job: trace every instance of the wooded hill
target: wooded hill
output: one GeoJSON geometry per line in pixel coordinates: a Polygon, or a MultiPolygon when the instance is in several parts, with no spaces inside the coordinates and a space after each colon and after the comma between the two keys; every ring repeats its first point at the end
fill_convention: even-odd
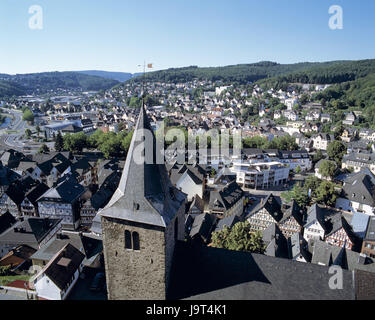
{"type": "Polygon", "coordinates": [[[45,73],[22,74],[12,75],[3,75],[0,80],[2,84],[3,90],[0,89],[0,97],[9,96],[17,96],[27,94],[44,94],[58,89],[78,91],[96,91],[109,89],[119,83],[118,81],[101,77],[74,72],[47,72],[45,73]]]}

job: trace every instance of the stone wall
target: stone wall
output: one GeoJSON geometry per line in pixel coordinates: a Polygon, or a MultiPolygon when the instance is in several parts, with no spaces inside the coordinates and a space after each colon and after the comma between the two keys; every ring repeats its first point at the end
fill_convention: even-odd
{"type": "Polygon", "coordinates": [[[103,239],[104,255],[106,274],[108,295],[108,299],[113,300],[129,300],[134,299],[145,300],[149,299],[164,300],[166,297],[166,241],[165,233],[163,228],[156,227],[114,219],[102,217],[103,239]],[[125,249],[125,230],[132,232],[138,232],[140,243],[140,250],[136,251],[125,249]]]}

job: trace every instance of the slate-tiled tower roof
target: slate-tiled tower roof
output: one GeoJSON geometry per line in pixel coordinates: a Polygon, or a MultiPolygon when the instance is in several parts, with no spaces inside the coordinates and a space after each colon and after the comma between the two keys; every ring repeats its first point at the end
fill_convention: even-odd
{"type": "Polygon", "coordinates": [[[175,188],[171,183],[164,164],[156,164],[156,139],[149,123],[145,109],[141,107],[138,120],[131,143],[119,186],[109,203],[100,213],[102,216],[147,224],[162,227],[166,227],[172,219],[185,200],[185,194],[175,188]]]}

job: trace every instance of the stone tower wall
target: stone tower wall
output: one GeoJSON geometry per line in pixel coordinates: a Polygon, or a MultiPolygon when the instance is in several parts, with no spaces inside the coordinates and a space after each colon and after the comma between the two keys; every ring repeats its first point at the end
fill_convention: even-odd
{"type": "Polygon", "coordinates": [[[107,285],[108,299],[113,300],[130,300],[134,299],[145,300],[151,299],[162,300],[166,299],[166,252],[165,233],[163,228],[148,226],[110,218],[102,217],[103,244],[107,285]],[[140,250],[136,251],[125,249],[125,230],[134,231],[138,232],[140,241],[140,250]]]}

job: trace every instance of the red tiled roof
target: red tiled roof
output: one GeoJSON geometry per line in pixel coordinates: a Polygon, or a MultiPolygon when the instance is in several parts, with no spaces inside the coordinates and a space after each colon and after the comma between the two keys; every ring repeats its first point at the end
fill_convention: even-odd
{"type": "Polygon", "coordinates": [[[27,285],[27,289],[30,290],[31,288],[29,287],[29,283],[28,281],[20,280],[16,280],[6,285],[8,287],[18,288],[21,289],[25,289],[25,282],[27,285]]]}

